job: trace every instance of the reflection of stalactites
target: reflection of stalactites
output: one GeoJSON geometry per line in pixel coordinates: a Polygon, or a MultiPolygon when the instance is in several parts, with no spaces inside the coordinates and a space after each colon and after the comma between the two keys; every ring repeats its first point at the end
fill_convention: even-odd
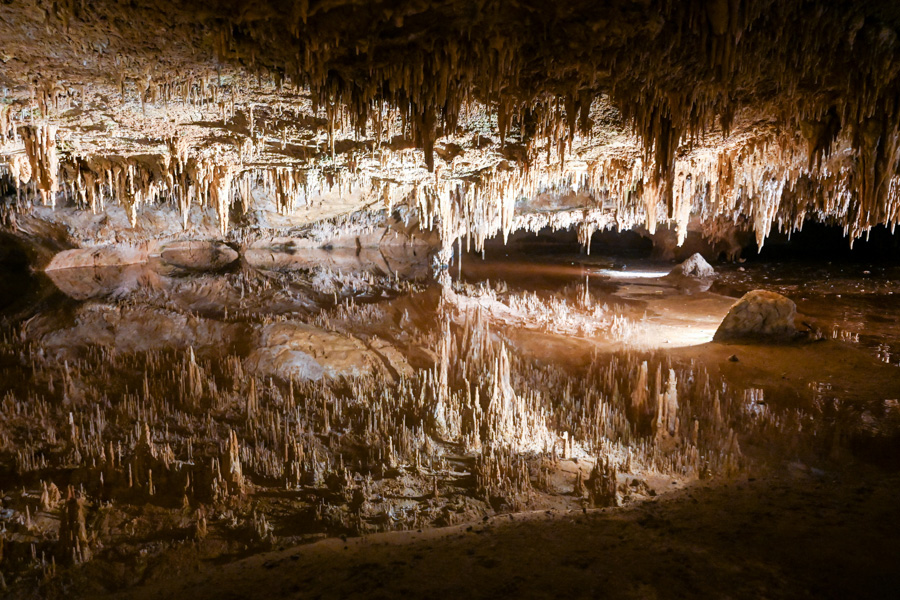
{"type": "Polygon", "coordinates": [[[215,205],[219,216],[220,232],[223,236],[227,234],[229,226],[229,214],[231,199],[232,182],[234,177],[234,172],[230,166],[216,166],[213,170],[213,180],[210,187],[211,200],[215,205]]]}
{"type": "Polygon", "coordinates": [[[657,441],[662,442],[668,439],[674,439],[678,437],[679,431],[678,401],[677,394],[677,378],[674,369],[669,369],[668,381],[666,391],[658,396],[656,430],[657,441]]]}
{"type": "Polygon", "coordinates": [[[227,446],[223,462],[225,482],[230,492],[239,494],[243,492],[244,488],[244,481],[240,453],[241,447],[237,437],[237,433],[233,430],[229,430],[227,446]]]}
{"type": "Polygon", "coordinates": [[[59,189],[59,161],[56,143],[56,127],[52,125],[43,125],[39,126],[24,126],[19,128],[19,132],[25,144],[25,149],[31,168],[31,173],[41,193],[43,204],[51,207],[55,206],[55,197],[59,189]]]}
{"type": "Polygon", "coordinates": [[[589,501],[593,507],[619,506],[618,489],[618,473],[615,466],[609,457],[597,459],[589,477],[587,484],[589,501]]]}
{"type": "Polygon", "coordinates": [[[439,356],[440,362],[436,379],[435,392],[435,406],[433,410],[433,418],[438,435],[446,439],[453,437],[448,424],[448,405],[450,400],[449,375],[452,338],[449,326],[449,322],[445,322],[443,327],[439,350],[439,356]]]}
{"type": "Polygon", "coordinates": [[[70,485],[67,494],[67,498],[62,510],[59,542],[61,548],[76,565],[90,560],[92,556],[89,545],[90,539],[87,533],[84,500],[82,494],[76,494],[75,488],[70,485]]]}
{"type": "Polygon", "coordinates": [[[638,376],[631,395],[634,414],[634,420],[637,421],[647,410],[650,394],[648,379],[648,365],[647,361],[643,361],[638,371],[638,376]]]}
{"type": "Polygon", "coordinates": [[[188,353],[185,358],[181,373],[180,389],[181,401],[187,406],[194,406],[203,394],[203,382],[205,377],[204,373],[196,361],[193,347],[190,347],[188,353]]]}
{"type": "Polygon", "coordinates": [[[509,416],[512,405],[515,401],[516,395],[510,383],[510,366],[508,353],[505,344],[501,343],[500,348],[495,359],[492,372],[493,378],[492,393],[489,408],[499,412],[502,417],[509,416]]]}

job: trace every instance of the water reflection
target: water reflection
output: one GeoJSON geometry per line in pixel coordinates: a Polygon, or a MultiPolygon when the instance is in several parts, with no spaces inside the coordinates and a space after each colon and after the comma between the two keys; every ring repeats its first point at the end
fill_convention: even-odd
{"type": "MultiPolygon", "coordinates": [[[[8,568],[27,577],[53,556],[62,561],[122,561],[104,548],[130,548],[125,552],[160,552],[191,541],[208,557],[302,541],[316,535],[425,527],[474,520],[499,511],[620,505],[644,499],[700,478],[726,478],[797,462],[833,467],[852,453],[894,449],[900,425],[899,395],[893,368],[842,342],[779,348],[725,346],[706,343],[733,299],[720,293],[742,276],[755,288],[778,271],[728,272],[713,291],[686,290],[659,276],[631,282],[599,271],[597,265],[545,264],[530,271],[518,263],[464,263],[462,278],[441,285],[421,277],[428,264],[357,253],[259,252],[224,273],[196,273],[154,263],[54,274],[54,282],[77,302],[61,310],[49,308],[7,333],[0,348],[3,382],[0,425],[7,496],[2,515],[8,568]],[[850,395],[840,364],[865,371],[850,395]]],[[[862,302],[849,297],[816,315],[823,320],[830,314],[861,315],[861,338],[879,336],[873,295],[862,302]]]]}

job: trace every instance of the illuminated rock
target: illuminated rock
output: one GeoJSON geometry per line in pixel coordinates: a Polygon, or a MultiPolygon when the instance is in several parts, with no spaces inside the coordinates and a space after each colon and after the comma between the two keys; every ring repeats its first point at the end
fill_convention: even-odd
{"type": "Polygon", "coordinates": [[[670,277],[683,277],[699,279],[711,279],[715,277],[716,273],[712,266],[698,253],[696,253],[674,268],[669,274],[670,277]]]}
{"type": "Polygon", "coordinates": [[[213,2],[203,12],[184,5],[161,11],[156,2],[96,0],[89,11],[61,7],[51,15],[21,2],[2,5],[0,36],[17,59],[5,62],[6,97],[0,112],[0,164],[15,184],[17,200],[41,205],[41,217],[67,225],[73,237],[90,237],[79,212],[98,219],[121,213],[126,224],[102,225],[124,241],[187,232],[242,237],[246,231],[286,229],[362,211],[409,209],[423,229],[440,233],[444,260],[457,237],[478,250],[486,237],[564,220],[577,227],[585,246],[597,229],[644,226],[649,237],[666,228],[676,249],[694,232],[733,255],[732,241],[752,231],[760,247],[774,227],[789,232],[809,219],[841,223],[854,240],[878,224],[897,225],[900,153],[896,25],[883,16],[887,2],[828,4],[811,13],[801,0],[778,0],[775,13],[766,6],[703,10],[691,3],[577,4],[536,20],[533,7],[507,3],[483,14],[456,3],[407,3],[363,16],[353,1],[312,8],[300,1],[295,13],[269,7],[235,12],[230,5],[213,2]],[[557,43],[533,43],[534,39],[569,40],[579,49],[560,52],[557,43]],[[147,31],[164,31],[164,41],[146,45],[147,31]]]}
{"type": "Polygon", "coordinates": [[[795,338],[798,334],[794,321],[796,314],[796,306],[794,302],[782,295],[767,290],[754,290],[744,295],[730,310],[715,333],[714,341],[727,341],[749,339],[789,340],[795,338]]]}

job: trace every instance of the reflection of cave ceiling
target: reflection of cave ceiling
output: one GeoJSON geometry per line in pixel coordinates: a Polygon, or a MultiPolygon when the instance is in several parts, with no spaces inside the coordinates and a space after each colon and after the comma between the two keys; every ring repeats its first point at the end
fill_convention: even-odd
{"type": "Polygon", "coordinates": [[[248,227],[277,229],[362,209],[409,204],[448,241],[465,232],[477,238],[518,227],[577,224],[586,236],[597,227],[671,224],[682,237],[689,226],[714,235],[734,224],[753,229],[761,242],[773,226],[796,227],[807,217],[840,221],[855,238],[875,225],[900,222],[897,191],[900,154],[900,66],[897,35],[900,13],[894,2],[830,2],[719,0],[680,2],[636,0],[550,2],[287,0],[182,2],[41,1],[0,4],[2,158],[24,197],[32,193],[74,225],[113,210],[123,213],[122,228],[134,235],[167,235],[182,229],[215,236],[248,227]]]}

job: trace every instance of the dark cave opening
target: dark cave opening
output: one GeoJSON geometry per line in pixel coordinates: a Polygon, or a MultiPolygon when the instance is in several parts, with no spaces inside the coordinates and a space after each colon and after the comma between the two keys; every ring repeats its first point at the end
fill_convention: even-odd
{"type": "MultiPolygon", "coordinates": [[[[653,254],[653,240],[633,230],[618,231],[606,230],[595,232],[591,239],[590,252],[586,252],[578,238],[578,233],[575,228],[555,230],[544,228],[537,232],[519,231],[512,233],[504,244],[503,236],[499,234],[485,240],[483,255],[485,259],[496,259],[511,255],[537,258],[543,256],[568,255],[614,256],[641,259],[650,259],[653,254]]],[[[483,253],[467,252],[468,257],[480,257],[483,253]]],[[[462,246],[465,250],[465,240],[462,246]]]]}
{"type": "Polygon", "coordinates": [[[882,225],[873,227],[869,234],[851,242],[841,225],[809,221],[803,224],[803,229],[789,233],[774,232],[765,240],[761,251],[755,241],[745,246],[740,258],[750,261],[833,261],[849,263],[869,262],[884,263],[897,262],[900,257],[900,233],[882,225]]]}
{"type": "Polygon", "coordinates": [[[8,234],[0,233],[0,315],[5,315],[10,313],[30,302],[35,291],[39,286],[39,276],[33,272],[31,258],[28,252],[18,239],[8,234]]]}
{"type": "MultiPolygon", "coordinates": [[[[580,242],[576,228],[557,230],[545,228],[537,232],[519,231],[511,234],[505,244],[501,234],[485,239],[484,253],[464,252],[470,259],[482,257],[494,260],[509,256],[539,260],[545,257],[565,255],[600,258],[681,262],[696,251],[713,264],[730,262],[727,254],[720,246],[702,238],[698,233],[690,232],[683,246],[672,249],[667,229],[661,227],[653,237],[643,230],[603,230],[594,232],[588,253],[580,242]]],[[[739,249],[737,262],[779,262],[786,261],[890,264],[900,260],[900,233],[881,225],[873,227],[868,234],[851,242],[841,225],[807,221],[802,229],[788,233],[773,231],[764,242],[761,250],[752,236],[734,236],[743,242],[739,249]]]]}

